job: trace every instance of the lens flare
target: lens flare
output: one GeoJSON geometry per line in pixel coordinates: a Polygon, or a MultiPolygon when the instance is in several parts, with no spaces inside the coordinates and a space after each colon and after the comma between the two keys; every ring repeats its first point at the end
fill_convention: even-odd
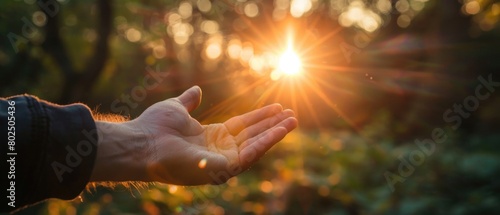
{"type": "Polygon", "coordinates": [[[200,169],[204,169],[205,168],[207,163],[207,159],[205,158],[203,158],[203,160],[202,158],[198,164],[198,166],[200,169]]]}

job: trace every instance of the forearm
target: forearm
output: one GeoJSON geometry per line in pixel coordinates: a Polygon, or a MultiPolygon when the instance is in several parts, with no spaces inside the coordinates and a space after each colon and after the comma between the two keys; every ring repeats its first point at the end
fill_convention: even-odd
{"type": "Polygon", "coordinates": [[[11,189],[10,205],[5,204],[0,208],[2,212],[10,211],[49,198],[73,199],[84,189],[87,184],[91,174],[97,152],[95,145],[97,141],[97,135],[95,131],[95,124],[90,109],[82,104],[76,104],[61,106],[46,102],[35,97],[26,95],[22,95],[5,99],[0,98],[0,123],[6,131],[8,126],[12,137],[8,140],[7,132],[1,133],[3,141],[11,140],[10,144],[3,142],[2,153],[9,156],[3,160],[11,160],[10,164],[7,162],[1,167],[9,173],[6,189],[11,189]]]}
{"type": "Polygon", "coordinates": [[[147,181],[147,175],[146,171],[147,157],[146,155],[147,149],[146,145],[147,141],[146,133],[132,126],[130,122],[124,122],[118,123],[102,121],[95,121],[98,135],[98,149],[94,167],[90,180],[91,182],[108,181],[122,182],[123,181],[147,181]]]}

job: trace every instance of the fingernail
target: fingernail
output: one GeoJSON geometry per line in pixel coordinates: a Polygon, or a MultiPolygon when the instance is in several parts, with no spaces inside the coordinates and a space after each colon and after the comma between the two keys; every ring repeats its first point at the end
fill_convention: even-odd
{"type": "Polygon", "coordinates": [[[271,104],[275,107],[273,107],[273,112],[276,113],[281,112],[283,108],[282,108],[281,104],[277,103],[271,104]]]}

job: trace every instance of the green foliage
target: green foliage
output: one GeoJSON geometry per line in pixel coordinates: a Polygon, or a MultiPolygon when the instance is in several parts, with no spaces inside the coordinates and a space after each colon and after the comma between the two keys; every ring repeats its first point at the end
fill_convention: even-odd
{"type": "Polygon", "coordinates": [[[390,172],[399,177],[401,158],[407,161],[412,153],[420,150],[413,140],[428,138],[433,128],[443,126],[442,113],[473,92],[480,74],[493,74],[495,81],[500,67],[498,31],[500,4],[494,1],[446,1],[398,0],[388,9],[386,0],[334,1],[314,1],[311,10],[300,16],[291,16],[290,1],[211,1],[211,9],[203,12],[207,0],[166,1],[148,0],[62,1],[55,33],[48,33],[48,22],[37,25],[37,35],[15,48],[5,36],[9,33],[22,34],[24,16],[34,21],[34,13],[41,10],[31,0],[19,1],[1,1],[0,9],[0,96],[28,93],[56,102],[82,101],[102,112],[136,116],[152,103],[176,95],[184,89],[197,83],[204,89],[204,99],[200,108],[192,114],[203,122],[218,122],[267,103],[278,102],[298,113],[301,129],[293,132],[277,145],[255,166],[248,171],[220,186],[180,187],[162,184],[151,185],[148,189],[102,188],[83,193],[83,198],[72,201],[51,200],[21,212],[28,214],[181,214],[185,213],[208,214],[493,214],[500,209],[500,184],[496,181],[500,176],[499,96],[497,91],[455,131],[445,126],[447,141],[437,145],[434,153],[425,157],[422,165],[414,165],[414,172],[395,183],[393,192],[384,174],[390,172]],[[294,27],[291,34],[295,39],[307,67],[305,81],[272,80],[273,68],[251,65],[251,57],[261,57],[282,52],[286,45],[288,25],[294,27]],[[168,72],[169,76],[147,91],[147,96],[125,112],[116,111],[112,104],[143,86],[151,68],[157,72],[168,72]],[[369,19],[345,20],[360,4],[369,19]],[[238,51],[235,59],[228,53],[231,43],[237,48],[251,50],[252,55],[247,59],[238,51]],[[104,30],[112,30],[106,39],[106,46],[98,48],[99,36],[104,30]],[[66,54],[55,45],[47,43],[53,35],[58,35],[66,54]],[[244,10],[249,4],[258,6],[258,15],[252,18],[252,8],[244,10]],[[111,29],[103,29],[98,26],[107,21],[112,23],[111,29]],[[105,51],[109,53],[101,59],[92,58],[105,51]],[[103,59],[101,67],[86,69],[103,59]],[[180,8],[185,3],[191,4],[191,11],[180,8]],[[215,44],[214,55],[207,52],[211,44],[215,44]],[[92,80],[85,78],[96,72],[98,77],[92,80]],[[111,9],[102,6],[102,2],[111,3],[111,9]],[[111,14],[109,21],[102,18],[103,14],[111,14]],[[349,56],[342,48],[349,47],[349,56]]]}
{"type": "Polygon", "coordinates": [[[406,178],[404,182],[396,184],[394,193],[389,187],[384,175],[387,170],[397,174],[400,156],[407,157],[410,152],[419,148],[411,143],[402,145],[382,138],[374,138],[345,131],[336,131],[326,130],[321,132],[311,132],[297,131],[292,133],[273,149],[255,166],[245,173],[228,181],[225,185],[216,186],[182,187],[160,184],[144,189],[131,189],[119,188],[113,191],[101,189],[83,195],[83,202],[76,200],[69,202],[50,200],[40,212],[45,213],[56,211],[62,214],[71,211],[86,213],[97,212],[101,214],[130,213],[154,213],[168,214],[196,212],[196,214],[243,214],[247,213],[262,214],[394,214],[491,214],[498,210],[500,198],[497,194],[500,188],[495,179],[500,176],[500,153],[498,143],[500,136],[495,135],[454,138],[436,146],[436,152],[425,158],[423,165],[415,166],[415,172],[406,178]],[[484,152],[484,147],[492,149],[484,152]]]}

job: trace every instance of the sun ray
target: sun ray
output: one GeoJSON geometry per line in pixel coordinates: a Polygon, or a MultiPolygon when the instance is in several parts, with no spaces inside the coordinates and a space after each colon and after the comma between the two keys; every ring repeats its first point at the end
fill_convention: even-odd
{"type": "Polygon", "coordinates": [[[225,76],[221,76],[223,75],[217,77],[213,77],[209,79],[205,79],[200,82],[199,85],[210,85],[215,84],[221,82],[227,81],[229,79],[225,76]]]}
{"type": "Polygon", "coordinates": [[[272,85],[268,90],[264,91],[264,93],[257,99],[256,103],[258,104],[267,100],[271,95],[273,91],[274,93],[274,89],[278,87],[278,85],[272,85]]]}
{"type": "Polygon", "coordinates": [[[276,96],[276,100],[279,101],[280,101],[281,95],[283,94],[284,88],[285,87],[284,84],[280,83],[282,84],[279,84],[280,87],[276,96]]]}
{"type": "MultiPolygon", "coordinates": [[[[270,51],[271,50],[274,48],[276,50],[280,50],[278,49],[286,44],[281,44],[282,38],[282,31],[281,31],[277,29],[281,29],[280,26],[276,26],[273,21],[270,17],[266,16],[266,22],[268,25],[269,26],[274,26],[270,28],[272,32],[272,34],[270,35],[274,36],[274,41],[278,41],[278,47],[275,47],[276,43],[274,46],[270,47],[270,51]]],[[[286,25],[289,27],[291,24],[286,25]]],[[[271,41],[273,40],[268,40],[271,41]]]]}
{"type": "MultiPolygon", "coordinates": [[[[305,36],[300,38],[302,39],[297,41],[297,46],[300,48],[305,47],[303,46],[307,46],[304,44],[307,44],[312,34],[305,34],[305,36]]],[[[316,26],[317,22],[322,19],[318,16],[309,24],[307,25],[310,26],[316,26]]]]}
{"type": "MultiPolygon", "coordinates": [[[[291,88],[291,96],[290,94],[291,99],[292,107],[294,110],[298,110],[299,108],[297,104],[296,98],[295,85],[293,85],[289,88],[291,88]]],[[[298,112],[297,111],[296,116],[299,120],[300,118],[300,113],[298,112]]]]}
{"type": "Polygon", "coordinates": [[[317,40],[313,44],[308,46],[309,47],[301,51],[303,53],[306,55],[308,53],[314,48],[317,47],[323,43],[327,40],[334,36],[342,30],[342,28],[338,28],[338,29],[333,30],[329,33],[321,38],[317,40]]]}
{"type": "MultiPolygon", "coordinates": [[[[337,72],[348,72],[361,73],[361,71],[359,68],[343,66],[324,65],[314,64],[303,64],[304,68],[312,69],[316,69],[327,70],[337,72]]],[[[365,73],[367,72],[362,72],[365,73]]]]}
{"type": "Polygon", "coordinates": [[[334,104],[328,96],[322,91],[316,87],[314,85],[311,81],[313,79],[308,79],[303,82],[306,83],[323,101],[326,104],[341,116],[350,126],[356,130],[359,130],[354,122],[350,120],[350,118],[334,104]]]}
{"type": "Polygon", "coordinates": [[[333,86],[332,85],[332,84],[327,82],[324,80],[320,78],[312,77],[313,80],[314,78],[314,82],[321,86],[326,88],[331,91],[333,91],[337,93],[341,93],[350,95],[351,96],[356,96],[356,94],[352,93],[352,92],[345,89],[333,86]]]}
{"type": "MultiPolygon", "coordinates": [[[[320,54],[312,55],[308,54],[304,54],[302,51],[301,54],[303,57],[304,55],[303,60],[306,61],[310,61],[321,60],[327,58],[332,58],[339,61],[344,58],[338,58],[337,56],[339,56],[340,52],[339,51],[331,50],[333,51],[325,52],[321,52],[320,54]],[[337,57],[337,58],[333,58],[336,57],[337,57]]],[[[330,61],[329,63],[334,63],[330,61]]],[[[330,60],[332,59],[327,59],[330,60]]]]}
{"type": "MultiPolygon", "coordinates": [[[[323,89],[327,89],[335,94],[353,93],[346,89],[337,87],[328,82],[324,77],[330,77],[338,72],[344,72],[361,73],[357,68],[335,65],[335,59],[342,60],[334,56],[341,56],[340,50],[326,50],[322,52],[314,53],[343,29],[339,27],[316,39],[312,33],[298,36],[293,29],[297,24],[293,25],[285,20],[278,25],[267,17],[262,18],[264,26],[258,25],[253,21],[242,15],[241,19],[247,27],[246,31],[251,33],[242,34],[242,40],[249,42],[254,46],[254,56],[259,57],[259,53],[266,52],[275,55],[277,61],[275,66],[267,69],[267,75],[277,72],[282,73],[277,77],[270,78],[265,76],[255,77],[256,81],[249,84],[245,87],[241,87],[232,95],[215,106],[210,108],[202,114],[203,118],[224,113],[234,107],[234,101],[248,93],[252,94],[257,97],[252,106],[258,106],[268,102],[284,102],[290,105],[296,112],[298,119],[305,113],[313,123],[320,125],[322,119],[318,117],[315,107],[316,102],[324,103],[338,114],[350,126],[356,130],[355,123],[334,103],[331,95],[327,95],[323,89]],[[322,65],[313,62],[331,57],[328,65],[322,65]],[[258,95],[253,91],[259,86],[266,85],[265,90],[258,95]],[[294,42],[295,37],[300,38],[294,42]],[[286,29],[281,31],[277,29],[286,29]]],[[[202,82],[206,84],[216,83],[225,79],[210,79],[202,82]]],[[[313,19],[312,24],[317,25],[319,19],[313,19]]],[[[242,77],[247,77],[250,73],[241,73],[242,77]]],[[[342,82],[342,76],[335,80],[342,82]]],[[[349,86],[350,80],[346,79],[349,86]]]]}
{"type": "Polygon", "coordinates": [[[257,37],[251,36],[253,35],[244,34],[244,38],[251,42],[254,46],[259,45],[258,47],[265,50],[269,50],[276,46],[272,42],[272,40],[269,40],[268,36],[264,35],[264,32],[260,31],[258,26],[255,26],[254,22],[250,21],[251,20],[247,18],[243,15],[239,17],[244,21],[246,26],[248,26],[251,31],[256,34],[257,37]]]}
{"type": "Polygon", "coordinates": [[[308,113],[310,113],[312,117],[314,122],[318,125],[320,125],[320,122],[317,116],[316,111],[312,106],[312,103],[309,98],[306,94],[306,93],[303,88],[298,88],[301,96],[302,97],[301,100],[303,100],[308,111],[308,113]]]}
{"type": "Polygon", "coordinates": [[[258,86],[264,82],[264,80],[259,80],[255,82],[239,91],[238,91],[228,98],[221,102],[215,106],[210,108],[201,114],[199,118],[204,119],[210,116],[216,115],[226,111],[230,109],[233,104],[234,106],[234,101],[232,100],[239,98],[244,94],[258,86]]]}

